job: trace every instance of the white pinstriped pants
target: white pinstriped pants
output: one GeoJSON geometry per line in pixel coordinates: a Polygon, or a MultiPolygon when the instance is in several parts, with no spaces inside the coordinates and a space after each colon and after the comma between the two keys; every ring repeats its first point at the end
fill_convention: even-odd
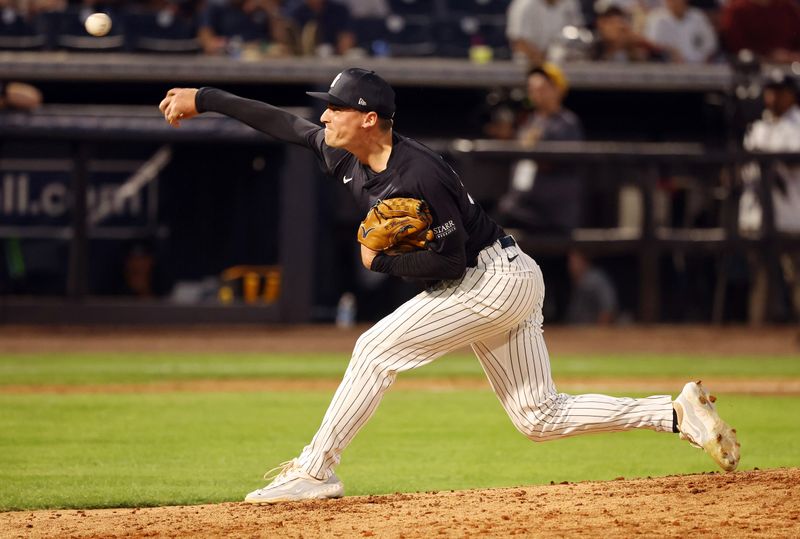
{"type": "Polygon", "coordinates": [[[468,268],[462,279],[445,283],[436,290],[419,293],[358,338],[350,363],[315,436],[299,457],[301,466],[311,475],[321,479],[329,478],[340,459],[340,454],[375,411],[384,393],[394,381],[398,373],[426,365],[447,352],[471,344],[503,407],[518,430],[533,441],[544,441],[582,433],[619,431],[638,428],[672,432],[672,398],[666,395],[635,399],[591,394],[574,396],[556,392],[551,376],[548,354],[542,334],[544,287],[541,271],[535,261],[515,246],[504,249],[497,242],[480,252],[476,268],[468,268]]]}

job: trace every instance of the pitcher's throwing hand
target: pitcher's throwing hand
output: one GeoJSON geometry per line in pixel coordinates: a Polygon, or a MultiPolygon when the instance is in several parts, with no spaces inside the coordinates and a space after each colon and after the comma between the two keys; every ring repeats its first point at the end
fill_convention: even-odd
{"type": "Polygon", "coordinates": [[[160,103],[159,108],[168,123],[174,127],[180,127],[180,121],[194,117],[198,114],[195,104],[195,97],[198,89],[190,88],[173,88],[167,92],[166,96],[160,103]]]}

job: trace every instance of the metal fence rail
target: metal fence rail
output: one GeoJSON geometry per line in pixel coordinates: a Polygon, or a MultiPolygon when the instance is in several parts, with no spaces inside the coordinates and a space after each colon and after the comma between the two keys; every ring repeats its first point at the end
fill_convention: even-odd
{"type": "MultiPolygon", "coordinates": [[[[495,61],[479,65],[464,59],[426,58],[317,58],[309,57],[273,58],[252,61],[223,57],[172,55],[149,55],[116,53],[22,52],[0,52],[0,79],[35,81],[153,82],[167,84],[172,81],[197,82],[206,84],[263,83],[328,84],[333,76],[344,68],[356,65],[377,71],[395,86],[471,88],[488,88],[498,86],[519,86],[524,82],[527,66],[513,61],[495,61]]],[[[609,62],[576,62],[564,66],[572,88],[606,90],[704,91],[728,89],[732,79],[731,69],[725,64],[707,65],[648,63],[624,64],[609,62]]]]}

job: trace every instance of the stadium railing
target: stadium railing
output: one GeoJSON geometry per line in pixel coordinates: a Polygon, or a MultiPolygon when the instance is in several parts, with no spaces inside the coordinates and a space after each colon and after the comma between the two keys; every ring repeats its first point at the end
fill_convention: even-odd
{"type": "MultiPolygon", "coordinates": [[[[336,73],[355,64],[368,69],[374,69],[394,85],[405,86],[480,88],[522,85],[528,66],[509,60],[497,60],[486,63],[476,63],[460,58],[352,58],[345,56],[325,58],[305,57],[271,58],[253,61],[226,57],[116,53],[100,53],[0,51],[0,80],[45,81],[84,81],[111,82],[130,81],[164,83],[168,81],[197,82],[205,84],[240,83],[312,83],[327,84],[336,73]]],[[[651,63],[621,64],[610,62],[577,62],[564,65],[565,72],[573,89],[690,91],[727,90],[732,82],[732,70],[725,64],[700,65],[651,63]]]]}
{"type": "MultiPolygon", "coordinates": [[[[739,171],[742,164],[756,162],[766,171],[774,170],[770,165],[777,162],[800,163],[800,153],[754,153],[735,148],[730,149],[710,148],[698,143],[658,143],[593,141],[573,142],[540,141],[533,150],[513,141],[483,140],[456,140],[451,145],[450,154],[467,169],[475,162],[488,161],[506,163],[525,158],[555,163],[560,162],[594,167],[598,165],[630,166],[636,172],[620,180],[636,187],[640,193],[642,217],[638,227],[616,225],[611,227],[577,228],[567,236],[539,234],[530,234],[523,230],[509,230],[525,250],[535,257],[537,253],[562,255],[576,248],[593,255],[628,254],[638,259],[639,275],[639,294],[638,319],[644,322],[657,322],[661,300],[659,258],[668,253],[701,253],[714,255],[717,259],[717,279],[712,312],[713,321],[719,323],[723,317],[727,276],[725,269],[726,257],[748,251],[765,258],[800,248],[800,235],[775,231],[771,193],[775,178],[772,172],[764,173],[757,192],[763,211],[761,230],[755,233],[741,232],[737,220],[739,199],[742,187],[739,171]],[[655,199],[662,168],[672,168],[686,165],[712,167],[727,171],[732,180],[721,200],[718,222],[709,227],[675,227],[659,223],[655,217],[655,199]]],[[[718,173],[711,181],[720,182],[718,173]]]]}

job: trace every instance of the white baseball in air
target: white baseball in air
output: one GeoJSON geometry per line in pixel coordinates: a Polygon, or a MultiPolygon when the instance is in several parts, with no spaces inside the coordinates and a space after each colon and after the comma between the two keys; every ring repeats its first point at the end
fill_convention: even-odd
{"type": "Polygon", "coordinates": [[[90,34],[98,37],[106,35],[110,31],[112,24],[110,17],[107,14],[98,12],[99,13],[94,13],[88,16],[85,21],[85,29],[90,34]]]}

